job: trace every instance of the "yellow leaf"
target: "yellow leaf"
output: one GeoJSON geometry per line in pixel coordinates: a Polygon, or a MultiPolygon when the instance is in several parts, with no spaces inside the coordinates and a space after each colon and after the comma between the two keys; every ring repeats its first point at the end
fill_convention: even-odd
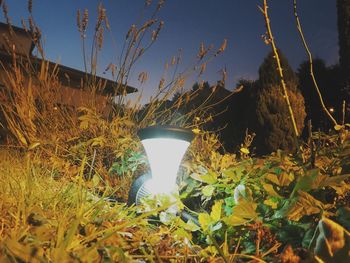
{"type": "Polygon", "coordinates": [[[202,192],[204,196],[209,197],[211,197],[215,189],[215,187],[211,185],[207,185],[202,189],[201,193],[202,192]]]}
{"type": "Polygon", "coordinates": [[[268,199],[264,201],[264,204],[271,207],[272,209],[276,209],[277,208],[277,204],[279,204],[271,199],[268,199]]]}
{"type": "Polygon", "coordinates": [[[273,197],[277,197],[281,198],[281,196],[276,192],[271,184],[263,184],[263,187],[265,191],[266,191],[269,196],[273,197]]]}
{"type": "Polygon", "coordinates": [[[245,154],[249,154],[250,152],[248,148],[242,147],[240,150],[241,152],[245,154]]]}
{"type": "Polygon", "coordinates": [[[195,129],[192,129],[192,132],[197,135],[200,134],[201,130],[197,128],[193,128],[195,129]]]}
{"type": "Polygon", "coordinates": [[[40,142],[35,142],[37,143],[32,143],[28,148],[28,150],[32,150],[36,148],[40,145],[40,142]]]}
{"type": "Polygon", "coordinates": [[[213,221],[219,221],[221,217],[222,204],[222,200],[216,202],[215,203],[212,208],[212,210],[210,214],[210,218],[211,217],[213,221]]]}
{"type": "Polygon", "coordinates": [[[337,131],[339,131],[345,127],[341,125],[339,125],[338,124],[334,126],[334,129],[337,131]]]}
{"type": "Polygon", "coordinates": [[[254,220],[259,216],[256,212],[257,204],[246,200],[242,200],[241,202],[232,209],[232,215],[224,219],[225,223],[231,226],[235,226],[244,224],[250,221],[254,220]]]}
{"type": "Polygon", "coordinates": [[[212,220],[209,214],[205,213],[200,213],[198,217],[198,220],[200,225],[203,230],[203,231],[207,231],[209,227],[209,226],[212,222],[212,220]]]}
{"type": "Polygon", "coordinates": [[[279,186],[287,186],[294,180],[294,176],[293,173],[286,173],[284,172],[279,175],[273,174],[267,174],[264,178],[279,186]]]}

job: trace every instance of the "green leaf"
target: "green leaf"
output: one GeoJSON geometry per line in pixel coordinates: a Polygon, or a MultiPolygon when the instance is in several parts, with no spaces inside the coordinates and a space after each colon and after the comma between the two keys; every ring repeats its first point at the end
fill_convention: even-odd
{"type": "Polygon", "coordinates": [[[215,189],[215,187],[211,185],[206,185],[203,189],[202,187],[202,192],[204,196],[209,197],[211,197],[215,189]]]}

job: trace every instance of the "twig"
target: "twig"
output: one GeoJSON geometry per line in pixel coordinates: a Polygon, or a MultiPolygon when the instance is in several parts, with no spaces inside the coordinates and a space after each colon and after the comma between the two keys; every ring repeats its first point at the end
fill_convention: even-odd
{"type": "Polygon", "coordinates": [[[308,56],[310,69],[310,75],[319,98],[322,108],[326,114],[330,119],[336,127],[338,124],[334,117],[332,115],[327,108],[324,103],[322,95],[319,89],[319,87],[314,75],[313,66],[313,58],[307,43],[305,39],[300,20],[297,11],[297,0],[293,0],[294,11],[294,15],[296,20],[297,28],[301,39],[308,56]]]}
{"type": "Polygon", "coordinates": [[[308,142],[310,149],[310,160],[311,168],[315,168],[316,153],[314,145],[314,142],[312,136],[312,123],[310,119],[308,122],[308,128],[309,138],[308,142]]]}
{"type": "Polygon", "coordinates": [[[296,123],[292,107],[290,102],[286,84],[284,78],[283,70],[281,64],[278,52],[272,32],[268,13],[268,9],[267,0],[264,0],[263,4],[263,8],[259,7],[262,12],[264,16],[269,42],[271,45],[277,65],[277,70],[280,77],[280,79],[283,91],[283,96],[287,104],[289,113],[292,123],[292,125],[294,133],[294,137],[298,152],[300,149],[298,140],[299,134],[296,123]]]}
{"type": "Polygon", "coordinates": [[[345,124],[345,120],[346,110],[346,102],[347,101],[343,100],[342,109],[342,126],[346,125],[345,124]]]}
{"type": "Polygon", "coordinates": [[[215,247],[219,254],[221,256],[225,263],[229,263],[229,261],[222,250],[214,237],[210,234],[208,234],[209,237],[215,247]]]}

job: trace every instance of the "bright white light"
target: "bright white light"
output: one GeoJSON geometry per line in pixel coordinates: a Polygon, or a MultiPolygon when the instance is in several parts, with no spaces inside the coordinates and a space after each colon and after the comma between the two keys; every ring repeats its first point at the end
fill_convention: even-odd
{"type": "Polygon", "coordinates": [[[186,141],[177,139],[169,138],[152,138],[142,140],[142,143],[145,149],[149,162],[152,174],[152,179],[149,181],[148,186],[150,190],[154,194],[168,194],[177,189],[176,183],[176,179],[178,170],[182,159],[190,143],[186,141]]]}

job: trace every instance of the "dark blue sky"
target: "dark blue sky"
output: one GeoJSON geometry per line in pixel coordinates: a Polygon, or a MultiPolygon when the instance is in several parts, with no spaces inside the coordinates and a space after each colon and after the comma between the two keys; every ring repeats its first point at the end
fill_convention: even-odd
{"type": "MultiPolygon", "coordinates": [[[[149,81],[143,86],[146,97],[152,94],[158,85],[165,64],[181,47],[183,51],[183,67],[196,60],[196,56],[201,42],[219,47],[225,37],[228,41],[228,47],[224,54],[208,65],[206,74],[201,78],[212,83],[221,78],[219,71],[226,66],[228,74],[227,88],[234,88],[238,79],[243,78],[253,79],[257,78],[257,71],[264,58],[271,49],[261,40],[261,36],[265,31],[263,17],[256,5],[262,4],[262,0],[167,0],[159,16],[166,23],[157,42],[137,66],[134,71],[130,84],[140,89],[137,79],[138,73],[144,70],[149,73],[149,81]]],[[[76,25],[76,10],[88,8],[90,12],[89,27],[93,28],[99,1],[69,0],[52,1],[44,0],[33,0],[34,18],[44,34],[46,56],[53,61],[58,61],[62,64],[79,69],[83,68],[80,40],[76,25]]],[[[338,60],[337,31],[336,22],[336,0],[299,0],[299,13],[307,40],[315,57],[324,58],[328,64],[335,64],[338,60]]],[[[125,35],[131,24],[135,22],[144,4],[144,0],[104,0],[103,3],[106,9],[110,22],[115,45],[112,44],[111,37],[107,34],[104,50],[101,55],[99,66],[101,71],[111,62],[115,62],[123,42],[125,35]]],[[[269,0],[272,27],[277,43],[287,57],[294,70],[307,57],[296,32],[291,0],[269,0]]],[[[10,15],[14,25],[21,26],[20,18],[28,18],[27,0],[7,0],[10,15]]],[[[187,81],[187,86],[191,86],[196,79],[195,75],[187,81]]]]}

